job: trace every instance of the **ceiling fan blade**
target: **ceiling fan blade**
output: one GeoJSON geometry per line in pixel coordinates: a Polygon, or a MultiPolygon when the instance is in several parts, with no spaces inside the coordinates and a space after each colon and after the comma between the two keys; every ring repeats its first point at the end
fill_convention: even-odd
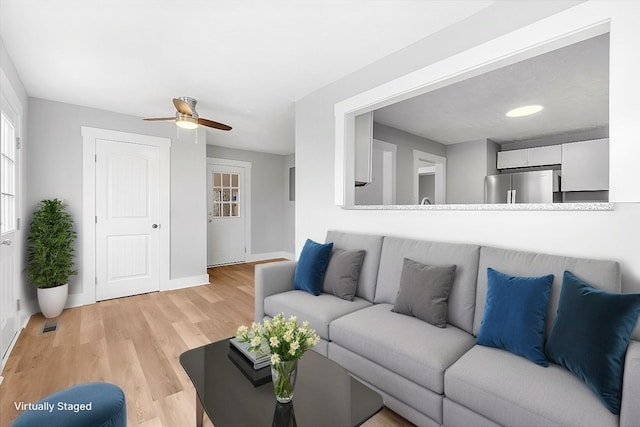
{"type": "Polygon", "coordinates": [[[148,121],[162,121],[171,120],[175,120],[175,115],[174,117],[156,118],[143,118],[143,120],[148,121]]]}
{"type": "Polygon", "coordinates": [[[173,103],[178,112],[182,114],[192,116],[193,112],[191,108],[186,102],[182,100],[177,98],[173,98],[173,103]]]}
{"type": "Polygon", "coordinates": [[[230,126],[217,122],[206,119],[200,118],[198,120],[198,124],[209,127],[221,130],[228,131],[232,129],[230,126]]]}

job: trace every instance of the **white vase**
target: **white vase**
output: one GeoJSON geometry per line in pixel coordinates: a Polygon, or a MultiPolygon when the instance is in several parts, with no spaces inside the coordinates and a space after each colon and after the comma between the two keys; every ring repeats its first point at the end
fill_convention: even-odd
{"type": "Polygon", "coordinates": [[[49,288],[37,288],[37,294],[39,306],[42,313],[45,318],[53,318],[59,316],[62,312],[66,303],[68,292],[68,284],[63,284],[65,285],[49,288]]]}

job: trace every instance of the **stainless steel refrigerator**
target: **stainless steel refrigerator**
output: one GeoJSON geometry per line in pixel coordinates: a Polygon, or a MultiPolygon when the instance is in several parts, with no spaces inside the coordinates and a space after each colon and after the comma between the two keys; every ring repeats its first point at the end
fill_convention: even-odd
{"type": "Polygon", "coordinates": [[[561,201],[560,184],[560,177],[558,171],[548,170],[537,171],[492,175],[485,177],[485,203],[489,204],[502,203],[551,203],[561,201]]]}

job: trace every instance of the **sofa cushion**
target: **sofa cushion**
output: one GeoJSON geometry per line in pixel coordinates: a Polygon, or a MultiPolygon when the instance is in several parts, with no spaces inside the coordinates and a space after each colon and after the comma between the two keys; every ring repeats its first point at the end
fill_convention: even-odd
{"type": "Polygon", "coordinates": [[[436,393],[442,394],[444,371],[475,344],[473,336],[455,327],[439,328],[415,318],[392,312],[392,304],[377,304],[336,319],[330,325],[330,334],[333,342],[402,376],[436,393]]]}
{"type": "Polygon", "coordinates": [[[595,395],[576,377],[558,365],[550,364],[547,368],[534,364],[523,358],[503,350],[484,346],[474,346],[445,372],[445,391],[448,398],[501,425],[518,426],[564,425],[569,426],[618,426],[618,417],[612,414],[603,406],[595,395]]]}
{"type": "Polygon", "coordinates": [[[346,300],[352,301],[355,296],[362,263],[366,254],[365,250],[350,251],[337,248],[334,248],[325,273],[322,291],[325,293],[329,293],[346,300]]]}
{"type": "Polygon", "coordinates": [[[307,239],[300,255],[294,274],[294,289],[308,292],[314,295],[318,295],[321,291],[325,272],[330,259],[333,243],[321,244],[307,239]]]}
{"type": "Polygon", "coordinates": [[[447,302],[454,277],[456,266],[428,266],[405,258],[401,275],[400,287],[393,310],[395,312],[415,317],[438,327],[445,327],[447,319],[447,302]]]}
{"type": "Polygon", "coordinates": [[[564,275],[557,316],[553,325],[546,347],[547,354],[550,360],[566,368],[586,383],[596,394],[607,408],[614,414],[619,414],[621,398],[623,373],[626,351],[640,312],[640,294],[625,294],[611,293],[594,288],[567,270],[564,275]]]}
{"type": "Polygon", "coordinates": [[[472,332],[475,304],[475,292],[478,270],[478,261],[481,247],[474,245],[432,242],[392,237],[385,237],[383,244],[375,296],[375,303],[383,303],[394,304],[398,292],[404,257],[420,263],[430,265],[456,265],[456,271],[448,302],[447,322],[468,332],[472,332]]]}
{"type": "Polygon", "coordinates": [[[545,323],[553,276],[549,275],[537,277],[523,277],[506,275],[491,268],[487,268],[488,284],[486,307],[476,343],[482,345],[501,348],[524,357],[536,364],[547,367],[548,363],[544,353],[544,339],[545,323]]]}
{"type": "MultiPolygon", "coordinates": [[[[406,378],[364,357],[354,353],[331,341],[329,348],[328,357],[344,367],[351,374],[372,388],[383,396],[385,406],[419,426],[432,427],[442,427],[442,406],[443,396],[419,385],[411,379],[406,378]]],[[[389,425],[378,425],[382,427],[392,427],[389,425]]],[[[409,427],[403,423],[402,427],[409,427]]],[[[317,427],[322,427],[321,422],[317,427]]],[[[365,427],[371,423],[365,423],[365,427]]]]}
{"type": "MultiPolygon", "coordinates": [[[[548,335],[556,315],[563,274],[566,269],[582,277],[588,277],[591,283],[598,288],[614,292],[620,292],[621,286],[620,268],[617,262],[600,260],[567,257],[495,248],[483,246],[480,251],[479,271],[485,271],[490,267],[512,276],[538,276],[553,274],[554,278],[546,320],[545,330],[548,335]]],[[[476,301],[473,329],[473,334],[477,336],[485,308],[487,288],[487,277],[483,273],[477,276],[476,301]]]]}
{"type": "Polygon", "coordinates": [[[334,247],[346,250],[365,250],[366,253],[361,268],[356,291],[356,296],[367,300],[373,302],[374,298],[381,252],[383,240],[382,236],[340,232],[331,230],[327,232],[326,242],[334,242],[334,247]]]}
{"type": "Polygon", "coordinates": [[[370,306],[371,303],[361,298],[356,297],[353,301],[349,301],[342,299],[330,294],[322,294],[315,296],[303,291],[294,290],[267,297],[264,302],[265,314],[271,317],[283,312],[287,318],[292,315],[296,316],[300,322],[307,320],[311,328],[315,329],[319,336],[326,340],[330,340],[329,331],[329,323],[338,318],[354,311],[370,306]]]}

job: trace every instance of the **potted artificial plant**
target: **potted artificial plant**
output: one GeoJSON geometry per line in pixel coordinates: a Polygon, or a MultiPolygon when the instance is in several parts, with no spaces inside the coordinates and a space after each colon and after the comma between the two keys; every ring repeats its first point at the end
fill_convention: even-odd
{"type": "Polygon", "coordinates": [[[39,306],[44,316],[50,318],[59,316],[64,308],[68,293],[68,281],[70,276],[78,273],[73,267],[75,232],[73,228],[73,220],[62,201],[55,199],[40,202],[31,222],[28,243],[27,275],[29,282],[36,286],[39,306]]]}

